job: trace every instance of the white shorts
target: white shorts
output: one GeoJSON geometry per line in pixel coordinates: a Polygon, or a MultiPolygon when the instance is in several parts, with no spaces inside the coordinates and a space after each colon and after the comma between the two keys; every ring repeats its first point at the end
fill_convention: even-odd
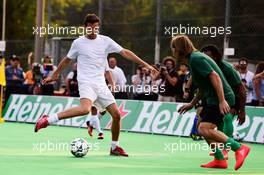
{"type": "Polygon", "coordinates": [[[99,84],[83,83],[79,83],[78,85],[80,97],[80,99],[82,98],[86,98],[92,101],[93,104],[100,112],[106,110],[104,109],[113,103],[116,103],[115,99],[111,92],[106,84],[99,84]]]}

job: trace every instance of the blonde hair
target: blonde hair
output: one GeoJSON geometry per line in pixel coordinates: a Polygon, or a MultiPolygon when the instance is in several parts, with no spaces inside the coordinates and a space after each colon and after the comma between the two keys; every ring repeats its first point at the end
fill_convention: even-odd
{"type": "Polygon", "coordinates": [[[176,35],[176,36],[172,38],[171,43],[171,50],[173,51],[173,55],[176,55],[180,57],[185,57],[194,51],[198,51],[197,50],[193,45],[192,41],[187,37],[189,36],[183,35],[176,35]]]}

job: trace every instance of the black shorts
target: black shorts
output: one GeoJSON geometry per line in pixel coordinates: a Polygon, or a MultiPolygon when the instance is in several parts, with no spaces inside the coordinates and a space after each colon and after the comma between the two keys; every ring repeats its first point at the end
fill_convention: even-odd
{"type": "Polygon", "coordinates": [[[205,105],[202,110],[200,114],[201,120],[201,122],[207,122],[212,123],[218,126],[219,124],[220,126],[223,122],[224,115],[222,115],[219,109],[219,106],[214,105],[212,106],[205,105]]]}

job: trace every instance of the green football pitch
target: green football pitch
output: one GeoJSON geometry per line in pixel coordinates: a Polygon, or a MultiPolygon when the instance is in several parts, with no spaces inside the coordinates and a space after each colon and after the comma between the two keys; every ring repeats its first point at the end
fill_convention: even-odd
{"type": "Polygon", "coordinates": [[[209,150],[184,150],[184,146],[180,149],[179,143],[191,144],[194,143],[199,145],[203,145],[205,141],[194,142],[189,138],[133,133],[122,132],[120,138],[120,144],[129,154],[129,158],[109,156],[109,146],[111,139],[111,133],[105,130],[105,140],[91,139],[87,137],[87,130],[78,128],[68,127],[51,126],[42,130],[37,134],[33,132],[33,124],[7,122],[0,125],[0,170],[1,174],[18,175],[23,175],[34,174],[38,175],[57,174],[69,175],[76,174],[82,174],[91,175],[95,174],[102,175],[122,174],[126,175],[131,174],[143,175],[174,174],[233,174],[251,174],[264,174],[264,165],[263,167],[264,158],[263,154],[264,146],[259,144],[248,144],[252,150],[242,168],[237,171],[233,170],[235,162],[233,153],[229,153],[229,165],[228,169],[206,169],[200,168],[200,164],[209,162],[212,158],[208,156],[209,150]],[[76,158],[72,156],[67,146],[73,139],[78,137],[86,138],[91,144],[91,149],[85,157],[81,158],[76,158]],[[172,150],[172,144],[174,149],[172,150]]]}

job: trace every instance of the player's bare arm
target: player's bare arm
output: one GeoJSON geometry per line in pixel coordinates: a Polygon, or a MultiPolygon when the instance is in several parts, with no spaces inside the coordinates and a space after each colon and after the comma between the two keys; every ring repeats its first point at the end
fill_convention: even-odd
{"type": "Polygon", "coordinates": [[[131,51],[127,49],[123,49],[119,54],[128,59],[141,65],[142,65],[151,71],[154,75],[157,74],[158,74],[158,72],[155,68],[151,66],[147,63],[141,59],[135,54],[131,51]]]}
{"type": "Polygon", "coordinates": [[[229,105],[228,104],[225,99],[224,94],[222,82],[218,74],[214,71],[210,73],[209,78],[215,90],[218,97],[219,103],[219,108],[221,113],[225,115],[225,114],[229,113],[230,109],[229,105]]]}
{"type": "Polygon", "coordinates": [[[58,78],[60,74],[62,71],[63,70],[71,63],[71,59],[70,59],[66,57],[64,57],[59,64],[58,67],[51,76],[49,76],[41,82],[44,84],[46,84],[46,83],[58,80],[58,78]]]}
{"type": "Polygon", "coordinates": [[[203,95],[201,91],[199,89],[197,93],[194,97],[191,102],[186,104],[181,107],[180,108],[178,111],[180,114],[183,114],[192,109],[197,102],[198,104],[198,101],[202,99],[203,95]]]}
{"type": "Polygon", "coordinates": [[[105,73],[105,77],[109,84],[110,84],[112,92],[113,91],[115,90],[115,83],[112,77],[112,75],[111,71],[106,71],[105,73]]]}

